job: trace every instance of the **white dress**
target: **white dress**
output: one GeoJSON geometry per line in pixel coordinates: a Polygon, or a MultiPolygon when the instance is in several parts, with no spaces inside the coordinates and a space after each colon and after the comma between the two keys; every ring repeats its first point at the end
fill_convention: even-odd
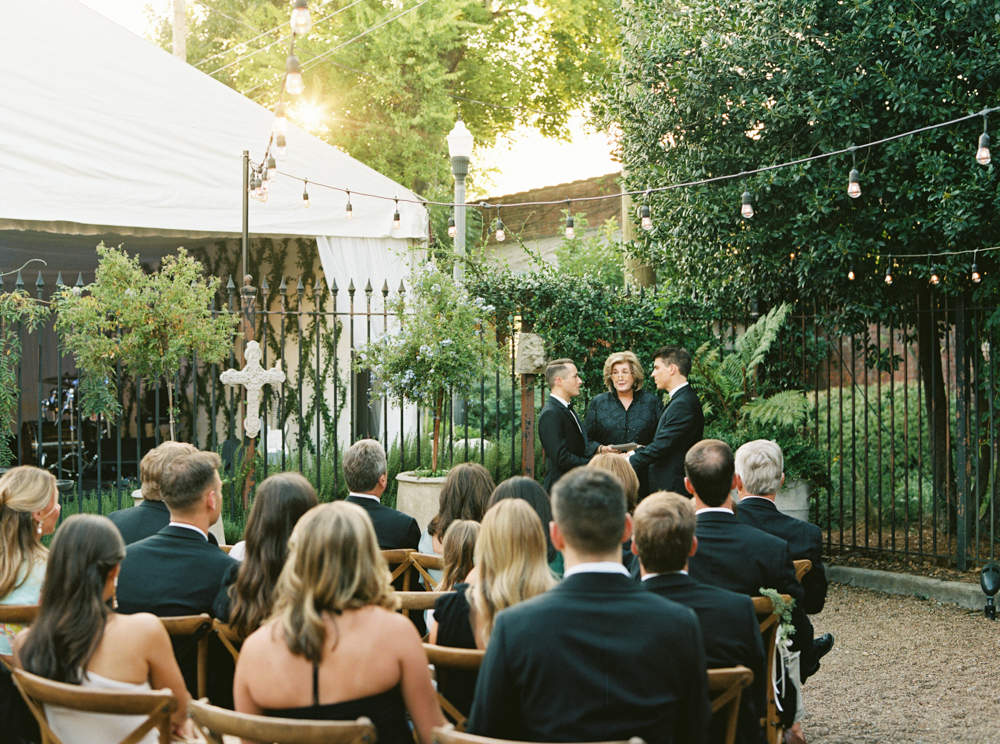
{"type": "MultiPolygon", "coordinates": [[[[105,744],[121,741],[145,720],[146,716],[119,715],[87,712],[46,705],[45,709],[48,724],[56,735],[66,744],[105,744]]],[[[148,681],[141,684],[135,684],[109,679],[91,672],[85,672],[81,687],[98,690],[129,692],[148,691],[151,687],[148,681]]],[[[140,740],[140,744],[156,744],[160,741],[158,729],[153,728],[140,740]]]]}

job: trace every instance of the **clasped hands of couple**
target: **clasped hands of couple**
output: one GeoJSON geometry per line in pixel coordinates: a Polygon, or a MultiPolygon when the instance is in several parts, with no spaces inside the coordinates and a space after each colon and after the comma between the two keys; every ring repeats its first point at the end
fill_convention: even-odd
{"type": "Polygon", "coordinates": [[[616,454],[628,460],[637,449],[643,447],[643,445],[637,445],[633,448],[627,451],[620,451],[613,445],[600,445],[597,450],[597,454],[609,453],[610,454],[616,454]]]}

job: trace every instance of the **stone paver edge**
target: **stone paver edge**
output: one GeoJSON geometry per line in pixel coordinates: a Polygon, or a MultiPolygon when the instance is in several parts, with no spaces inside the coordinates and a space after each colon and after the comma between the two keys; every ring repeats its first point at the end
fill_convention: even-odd
{"type": "Polygon", "coordinates": [[[831,565],[826,567],[827,576],[830,581],[893,594],[923,597],[941,602],[953,603],[967,609],[983,611],[986,601],[986,595],[975,585],[893,572],[831,565]]]}

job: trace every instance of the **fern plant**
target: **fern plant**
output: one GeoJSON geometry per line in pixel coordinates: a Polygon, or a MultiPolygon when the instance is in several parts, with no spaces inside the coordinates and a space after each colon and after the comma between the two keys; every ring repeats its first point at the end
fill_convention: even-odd
{"type": "Polygon", "coordinates": [[[759,369],[780,333],[791,311],[791,306],[785,303],[772,309],[747,329],[736,341],[733,349],[724,355],[716,340],[707,342],[698,349],[692,360],[692,378],[701,395],[706,421],[706,436],[725,440],[734,450],[746,442],[756,439],[772,439],[781,446],[785,459],[785,470],[789,477],[805,480],[815,486],[826,485],[826,456],[814,444],[808,425],[809,404],[803,390],[782,390],[765,396],[758,391],[763,387],[758,375],[759,369]]]}

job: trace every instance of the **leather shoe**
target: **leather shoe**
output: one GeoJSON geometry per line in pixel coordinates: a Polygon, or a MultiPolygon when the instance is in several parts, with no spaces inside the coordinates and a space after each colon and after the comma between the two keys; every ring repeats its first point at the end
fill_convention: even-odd
{"type": "Polygon", "coordinates": [[[817,662],[831,650],[834,645],[834,636],[830,633],[825,633],[814,639],[813,643],[814,657],[817,662]]]}

